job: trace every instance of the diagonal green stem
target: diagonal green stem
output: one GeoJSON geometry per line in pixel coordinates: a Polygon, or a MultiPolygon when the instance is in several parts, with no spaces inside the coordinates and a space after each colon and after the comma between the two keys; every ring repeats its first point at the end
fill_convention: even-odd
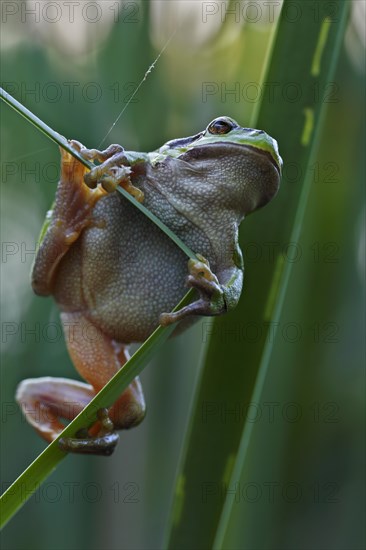
{"type": "MultiPolygon", "coordinates": [[[[8,522],[40,486],[66,455],[58,446],[57,442],[59,438],[72,436],[83,427],[88,426],[95,422],[97,411],[101,408],[109,408],[129,385],[141,372],[159,348],[167,339],[174,329],[175,325],[163,328],[160,325],[123,367],[65,429],[59,437],[44,450],[3,494],[0,499],[0,529],[8,522]]],[[[53,130],[0,87],[0,96],[2,100],[57,144],[65,149],[87,167],[92,169],[94,165],[83,158],[73,149],[65,138],[53,130]]],[[[123,189],[119,187],[118,191],[138,208],[186,253],[188,257],[195,258],[193,252],[166,226],[155,216],[123,189]]],[[[176,311],[191,302],[194,293],[191,289],[173,311],[176,311]]]]}

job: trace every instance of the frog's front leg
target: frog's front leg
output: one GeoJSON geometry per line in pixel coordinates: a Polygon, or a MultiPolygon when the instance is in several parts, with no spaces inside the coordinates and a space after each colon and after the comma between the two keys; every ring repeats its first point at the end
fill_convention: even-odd
{"type": "Polygon", "coordinates": [[[188,262],[188,268],[189,274],[186,281],[187,286],[196,289],[200,295],[199,299],[175,312],[161,314],[159,321],[161,325],[166,326],[170,324],[181,320],[191,315],[196,315],[213,316],[220,315],[234,308],[240,297],[243,281],[243,266],[241,253],[237,251],[236,256],[238,260],[221,274],[221,283],[218,278],[211,270],[208,261],[200,255],[197,255],[197,260],[191,259],[188,262]]]}
{"type": "MultiPolygon", "coordinates": [[[[61,378],[46,377],[24,380],[18,386],[16,398],[27,420],[46,441],[51,442],[60,435],[64,428],[61,418],[72,420],[123,365],[128,359],[128,353],[124,346],[114,341],[97,328],[82,313],[62,313],[61,318],[69,353],[76,368],[88,384],[61,378]]],[[[72,438],[66,438],[61,441],[61,449],[71,452],[110,455],[119,439],[109,430],[113,425],[118,429],[128,429],[140,423],[144,417],[146,408],[140,381],[137,377],[110,408],[107,417],[100,411],[99,421],[87,431],[77,434],[72,438]]]]}
{"type": "Polygon", "coordinates": [[[144,198],[143,192],[134,186],[131,181],[130,175],[132,170],[124,153],[124,148],[120,145],[114,144],[102,151],[95,149],[88,149],[84,147],[78,141],[72,140],[70,142],[73,147],[78,149],[81,156],[88,160],[92,161],[96,160],[102,163],[92,169],[84,175],[84,180],[88,187],[93,189],[100,183],[107,192],[112,192],[120,185],[138,201],[142,202],[144,198]]]}

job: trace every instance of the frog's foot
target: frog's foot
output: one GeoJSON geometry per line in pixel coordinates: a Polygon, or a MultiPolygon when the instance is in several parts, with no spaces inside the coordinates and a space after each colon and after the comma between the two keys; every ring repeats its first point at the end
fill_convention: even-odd
{"type": "Polygon", "coordinates": [[[100,429],[95,436],[91,436],[86,428],[82,429],[77,433],[75,438],[68,437],[59,439],[58,444],[62,451],[83,454],[90,454],[106,456],[110,456],[113,452],[119,440],[119,436],[114,430],[113,422],[110,420],[107,409],[99,409],[97,413],[97,417],[100,424],[100,429]]]}
{"type": "Polygon", "coordinates": [[[16,394],[16,399],[22,410],[27,420],[46,441],[51,442],[59,436],[66,426],[61,422],[61,418],[71,420],[76,417],[91,400],[95,395],[95,391],[91,385],[76,381],[63,378],[43,377],[23,380],[18,386],[16,394]]]}
{"type": "MultiPolygon", "coordinates": [[[[58,438],[66,426],[60,419],[72,420],[80,413],[96,394],[92,386],[84,383],[62,378],[41,377],[22,381],[17,388],[16,398],[27,420],[46,441],[51,442],[58,438]]],[[[118,435],[113,430],[115,425],[116,429],[129,428],[138,424],[142,419],[145,412],[140,382],[137,377],[130,385],[108,412],[103,408],[97,412],[98,420],[89,430],[83,429],[78,432],[75,438],[60,438],[60,447],[64,450],[70,452],[103,455],[108,456],[112,453],[118,441],[118,435]],[[138,397],[139,403],[135,402],[138,397]],[[114,424],[109,416],[113,418],[114,424]]]]}
{"type": "Polygon", "coordinates": [[[102,151],[97,149],[89,149],[85,147],[82,143],[76,140],[69,140],[70,145],[79,152],[82,157],[93,162],[96,160],[102,163],[109,159],[117,154],[123,153],[124,149],[121,145],[115,144],[110,145],[108,148],[102,151]]]}
{"type": "Polygon", "coordinates": [[[132,171],[129,165],[122,146],[115,144],[111,145],[106,149],[102,151],[95,149],[88,149],[82,146],[80,142],[71,139],[70,144],[79,151],[80,155],[86,159],[92,161],[96,160],[102,163],[92,169],[84,175],[84,180],[87,186],[92,189],[96,188],[99,183],[106,192],[113,192],[120,185],[138,201],[142,202],[144,198],[143,192],[134,186],[131,181],[130,176],[132,171]]]}
{"type": "Polygon", "coordinates": [[[208,261],[200,255],[197,255],[198,260],[190,259],[188,263],[189,274],[186,281],[187,286],[196,289],[201,297],[197,300],[175,312],[161,314],[159,321],[162,326],[166,326],[170,324],[181,320],[191,315],[203,315],[208,316],[219,315],[226,311],[226,307],[223,290],[216,276],[211,270],[208,261]]]}

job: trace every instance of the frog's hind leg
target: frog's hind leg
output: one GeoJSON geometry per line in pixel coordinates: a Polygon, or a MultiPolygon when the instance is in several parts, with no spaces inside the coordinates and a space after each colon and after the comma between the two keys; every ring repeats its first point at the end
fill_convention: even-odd
{"type": "MultiPolygon", "coordinates": [[[[45,440],[50,442],[57,438],[65,427],[60,419],[72,420],[90,401],[128,359],[128,354],[124,347],[110,339],[80,313],[61,313],[68,351],[75,366],[81,375],[89,384],[61,378],[47,377],[25,380],[18,386],[16,398],[28,421],[45,440]]],[[[108,438],[98,437],[101,433],[105,435],[108,426],[123,430],[140,424],[145,415],[145,403],[140,382],[137,376],[109,410],[109,418],[105,418],[102,413],[98,416],[99,420],[88,432],[84,430],[84,439],[64,439],[62,448],[69,451],[96,454],[110,454],[117,442],[114,438],[109,446],[108,438]]]]}
{"type": "Polygon", "coordinates": [[[87,169],[78,161],[67,152],[61,149],[61,173],[51,217],[44,224],[37,254],[32,269],[32,286],[35,294],[47,296],[53,293],[54,277],[57,272],[57,267],[62,259],[84,230],[91,225],[91,214],[97,201],[106,195],[105,191],[99,188],[92,190],[88,188],[83,179],[87,169]]]}
{"type": "MultiPolygon", "coordinates": [[[[129,357],[126,347],[107,336],[81,313],[64,313],[60,314],[65,334],[65,339],[69,353],[75,367],[83,378],[92,385],[97,394],[105,385],[127,361],[129,357]]],[[[109,410],[109,416],[117,429],[127,429],[138,425],[143,419],[145,415],[145,403],[140,381],[137,376],[129,386],[112,406],[109,410]]]]}

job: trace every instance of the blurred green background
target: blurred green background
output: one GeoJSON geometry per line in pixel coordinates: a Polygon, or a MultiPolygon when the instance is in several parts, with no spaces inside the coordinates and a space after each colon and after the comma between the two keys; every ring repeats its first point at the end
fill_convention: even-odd
{"type": "MultiPolygon", "coordinates": [[[[311,168],[313,181],[304,226],[282,316],[281,330],[277,332],[269,377],[265,384],[261,413],[254,416],[253,448],[240,494],[232,514],[226,548],[309,549],[360,549],[364,547],[364,315],[364,163],[365,137],[364,114],[364,1],[354,1],[326,112],[318,154],[311,168]]],[[[250,10],[240,17],[225,18],[224,4],[189,2],[104,2],[75,5],[74,14],[66,3],[2,2],[1,85],[59,133],[97,148],[159,52],[165,50],[104,143],[121,143],[126,149],[148,151],[158,147],[167,140],[197,133],[218,115],[227,114],[247,126],[261,96],[262,70],[280,7],[275,2],[273,12],[261,2],[259,19],[250,10]]],[[[69,456],[2,532],[3,549],[160,548],[170,511],[175,474],[197,376],[203,336],[200,323],[178,338],[169,342],[142,375],[148,409],[147,418],[139,428],[123,435],[112,459],[69,456]]],[[[1,482],[4,490],[44,448],[44,444],[22,418],[14,402],[15,387],[22,378],[50,375],[77,378],[60,333],[57,308],[50,299],[34,298],[29,283],[29,272],[40,227],[54,196],[59,170],[59,149],[7,107],[1,106],[2,353],[1,376],[1,482]]],[[[269,269],[273,261],[270,225],[266,243],[246,243],[246,287],[257,270],[269,269]]],[[[280,194],[286,194],[286,185],[296,185],[297,177],[285,161],[285,175],[280,194]]],[[[243,224],[242,232],[245,242],[245,224],[266,224],[265,209],[243,224]]],[[[287,216],[280,199],[267,208],[276,209],[279,220],[287,216]]],[[[287,243],[274,243],[275,250],[285,251],[287,243]]],[[[245,341],[242,352],[245,369],[245,341]]]]}

